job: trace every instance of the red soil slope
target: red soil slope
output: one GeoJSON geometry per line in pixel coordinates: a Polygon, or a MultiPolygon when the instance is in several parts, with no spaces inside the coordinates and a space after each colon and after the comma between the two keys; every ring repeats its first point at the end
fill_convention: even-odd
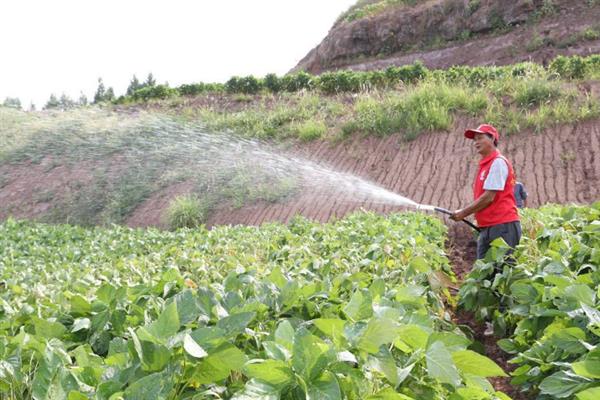
{"type": "MultiPolygon", "coordinates": [[[[454,209],[466,204],[471,198],[471,185],[479,157],[471,146],[471,142],[463,138],[462,133],[466,127],[475,125],[474,121],[458,121],[454,133],[431,133],[422,135],[412,142],[404,144],[398,136],[357,138],[338,144],[316,142],[297,150],[307,158],[323,162],[339,170],[349,172],[372,181],[418,202],[454,209]]],[[[534,207],[547,203],[589,203],[600,199],[600,121],[589,121],[584,123],[554,128],[538,134],[526,132],[503,139],[499,148],[514,163],[518,179],[523,182],[529,193],[529,205],[534,207]]],[[[391,211],[398,208],[385,205],[357,202],[352,195],[324,196],[312,195],[309,189],[287,202],[274,204],[261,203],[234,209],[223,207],[210,217],[208,224],[258,224],[269,221],[287,221],[297,213],[322,222],[334,217],[339,217],[361,208],[384,212],[391,211]]]]}

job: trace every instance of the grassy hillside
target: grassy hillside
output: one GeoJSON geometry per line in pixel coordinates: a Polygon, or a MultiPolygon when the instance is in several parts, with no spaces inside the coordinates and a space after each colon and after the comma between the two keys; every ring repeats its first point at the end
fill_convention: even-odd
{"type": "MultiPolygon", "coordinates": [[[[424,132],[452,131],[455,119],[466,117],[495,124],[503,135],[516,134],[523,130],[541,132],[550,127],[595,118],[600,115],[599,85],[600,56],[559,58],[546,68],[530,63],[504,67],[456,67],[446,70],[428,70],[419,64],[398,68],[362,73],[343,71],[315,76],[303,74],[257,79],[253,77],[233,78],[225,85],[189,84],[178,88],[148,87],[105,107],[30,113],[0,107],[0,167],[3,171],[0,189],[7,185],[11,193],[27,193],[22,200],[32,208],[23,215],[33,215],[49,222],[72,221],[83,224],[123,223],[147,199],[176,185],[192,197],[178,199],[162,225],[182,226],[204,221],[215,207],[226,205],[234,208],[260,201],[278,202],[296,193],[299,188],[292,172],[273,170],[261,152],[259,164],[250,154],[261,145],[243,141],[259,139],[277,147],[316,140],[342,140],[353,135],[386,135],[398,133],[408,142],[424,132]],[[56,178],[38,182],[35,177],[55,174],[56,178]],[[12,177],[20,175],[24,183],[22,188],[12,177]],[[249,150],[241,153],[235,146],[249,150]]],[[[13,201],[1,211],[5,216],[20,211],[23,202],[13,201]]]]}

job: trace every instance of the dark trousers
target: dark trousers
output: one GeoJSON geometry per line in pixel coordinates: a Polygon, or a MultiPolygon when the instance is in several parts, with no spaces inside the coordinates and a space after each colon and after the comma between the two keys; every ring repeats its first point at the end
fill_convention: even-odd
{"type": "MultiPolygon", "coordinates": [[[[513,249],[519,244],[522,233],[520,221],[511,222],[495,225],[489,227],[481,228],[477,242],[477,259],[483,259],[490,247],[490,243],[494,240],[500,237],[513,249]]],[[[508,256],[514,251],[510,250],[507,254],[508,256]]]]}

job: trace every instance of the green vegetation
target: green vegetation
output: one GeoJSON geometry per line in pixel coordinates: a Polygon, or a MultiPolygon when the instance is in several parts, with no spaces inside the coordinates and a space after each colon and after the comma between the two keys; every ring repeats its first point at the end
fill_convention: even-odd
{"type": "Polygon", "coordinates": [[[441,283],[450,280],[448,261],[443,253],[445,227],[439,220],[419,214],[397,214],[386,218],[372,214],[356,214],[340,221],[323,225],[296,218],[289,226],[273,224],[256,227],[227,227],[169,232],[133,230],[116,226],[110,229],[85,229],[63,225],[53,226],[8,220],[0,226],[0,281],[3,289],[0,293],[0,394],[7,399],[203,399],[231,398],[410,399],[508,399],[492,389],[486,378],[505,374],[493,361],[471,349],[472,341],[453,325],[442,300],[450,295],[441,283]]]}
{"type": "Polygon", "coordinates": [[[169,227],[174,230],[182,228],[196,228],[206,221],[207,214],[206,206],[197,196],[189,195],[176,197],[167,208],[167,212],[166,216],[169,227]]]}
{"type": "MultiPolygon", "coordinates": [[[[289,225],[267,224],[260,227],[228,227],[185,229],[175,231],[135,230],[122,227],[84,229],[66,225],[53,226],[9,219],[0,225],[0,397],[12,400],[41,399],[268,399],[288,398],[436,400],[509,399],[503,393],[495,392],[486,378],[506,375],[492,360],[477,352],[482,348],[452,322],[450,308],[457,302],[446,287],[454,280],[443,249],[446,229],[438,219],[415,213],[393,214],[387,217],[359,212],[335,223],[319,224],[297,217],[289,225]]],[[[459,291],[459,305],[493,322],[499,345],[519,368],[511,373],[512,383],[540,399],[596,399],[600,385],[598,345],[600,341],[600,252],[600,202],[589,207],[553,206],[523,212],[524,239],[514,255],[515,266],[502,266],[507,248],[498,240],[484,260],[478,261],[459,291]]]]}
{"type": "Polygon", "coordinates": [[[192,193],[202,199],[204,219],[216,204],[230,204],[236,207],[259,201],[276,202],[292,194],[297,188],[297,182],[288,176],[280,176],[255,163],[251,167],[246,155],[236,154],[227,143],[234,138],[207,133],[204,126],[161,114],[139,113],[135,116],[95,109],[84,109],[47,113],[29,113],[0,107],[0,164],[43,164],[46,172],[57,166],[62,166],[78,179],[68,179],[52,202],[52,208],[41,218],[48,222],[74,221],[82,225],[105,225],[125,222],[137,207],[151,195],[176,184],[185,182],[192,193]]]}
{"type": "Polygon", "coordinates": [[[548,206],[538,210],[528,210],[524,221],[525,237],[515,254],[516,265],[512,267],[504,266],[501,272],[493,278],[493,271],[503,259],[506,247],[499,241],[483,262],[478,262],[461,289],[461,303],[465,308],[475,311],[479,317],[492,320],[497,334],[505,338],[498,342],[501,348],[515,357],[510,361],[519,367],[512,373],[512,383],[541,394],[541,398],[595,399],[599,392],[600,353],[597,347],[600,342],[600,272],[598,268],[600,264],[600,202],[590,207],[568,207],[548,206]]]}
{"type": "MultiPolygon", "coordinates": [[[[557,124],[574,122],[600,116],[600,105],[598,99],[587,92],[578,90],[570,83],[571,79],[597,79],[600,71],[600,56],[585,57],[558,57],[547,69],[535,64],[527,63],[504,67],[453,67],[447,70],[428,71],[420,65],[363,73],[344,71],[326,73],[316,78],[311,87],[318,88],[325,96],[314,93],[299,93],[255,94],[253,100],[235,110],[206,107],[198,109],[184,109],[183,113],[192,118],[199,118],[215,130],[231,129],[240,135],[281,140],[301,136],[297,126],[305,124],[327,126],[329,131],[313,137],[338,138],[357,132],[380,135],[400,133],[409,141],[424,132],[451,129],[455,116],[477,117],[495,124],[506,134],[512,134],[527,128],[539,131],[557,124]],[[357,92],[351,98],[345,92],[357,92]]],[[[314,135],[302,135],[303,140],[314,135]]]]}

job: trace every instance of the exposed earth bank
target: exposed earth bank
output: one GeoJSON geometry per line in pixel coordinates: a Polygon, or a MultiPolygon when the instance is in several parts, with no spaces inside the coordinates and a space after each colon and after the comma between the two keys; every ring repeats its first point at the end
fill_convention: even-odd
{"type": "Polygon", "coordinates": [[[325,71],[338,69],[371,70],[408,64],[420,59],[429,68],[445,68],[455,65],[502,65],[531,60],[544,64],[558,55],[588,55],[600,52],[600,36],[589,33],[597,30],[600,19],[600,3],[580,0],[429,0],[416,2],[415,6],[408,6],[401,3],[380,13],[351,21],[340,19],[332,28],[324,40],[300,61],[293,71],[303,70],[317,74],[325,71]]]}

